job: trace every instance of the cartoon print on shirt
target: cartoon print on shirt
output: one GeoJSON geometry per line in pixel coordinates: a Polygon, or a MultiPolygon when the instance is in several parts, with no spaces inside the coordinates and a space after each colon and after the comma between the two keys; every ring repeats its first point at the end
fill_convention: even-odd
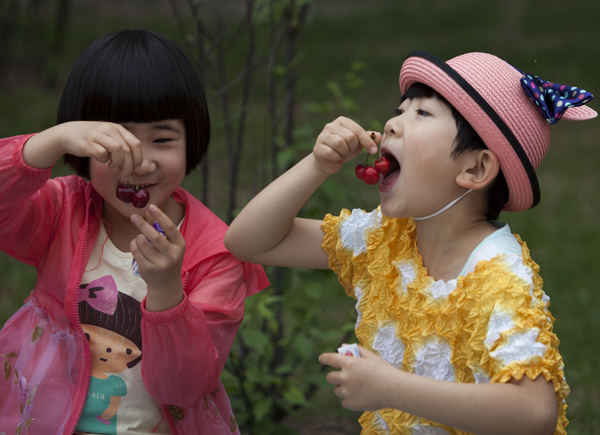
{"type": "Polygon", "coordinates": [[[112,276],[105,276],[86,284],[80,284],[79,315],[82,328],[89,343],[92,355],[91,381],[83,413],[77,426],[78,430],[116,435],[117,414],[122,397],[128,393],[125,381],[117,374],[138,364],[142,359],[141,311],[140,302],[126,294],[119,292],[112,276]]]}

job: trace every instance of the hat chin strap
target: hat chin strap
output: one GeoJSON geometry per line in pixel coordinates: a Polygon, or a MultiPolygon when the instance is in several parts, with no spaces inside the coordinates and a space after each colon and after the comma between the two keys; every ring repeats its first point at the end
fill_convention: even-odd
{"type": "Polygon", "coordinates": [[[434,213],[424,217],[413,217],[413,220],[418,221],[420,221],[428,219],[436,216],[442,213],[451,207],[455,204],[466,195],[471,192],[473,191],[473,189],[469,189],[469,190],[451,202],[441,209],[434,213]]]}

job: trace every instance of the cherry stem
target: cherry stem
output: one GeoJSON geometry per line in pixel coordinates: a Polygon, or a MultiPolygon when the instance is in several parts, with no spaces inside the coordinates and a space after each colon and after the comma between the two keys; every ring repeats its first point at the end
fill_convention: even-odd
{"type": "MultiPolygon", "coordinates": [[[[370,136],[373,141],[374,141],[377,146],[378,146],[377,141],[376,143],[375,136],[376,138],[375,132],[371,132],[370,136]]],[[[367,156],[367,160],[368,162],[369,155],[368,153],[367,156]]],[[[365,164],[366,166],[366,163],[365,164]]]]}
{"type": "Polygon", "coordinates": [[[138,190],[138,187],[136,183],[134,174],[132,173],[133,182],[135,186],[135,189],[138,190]]]}

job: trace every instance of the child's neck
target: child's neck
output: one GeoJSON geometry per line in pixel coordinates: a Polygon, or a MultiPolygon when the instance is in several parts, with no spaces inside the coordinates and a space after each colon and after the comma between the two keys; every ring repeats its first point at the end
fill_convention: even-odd
{"type": "Polygon", "coordinates": [[[487,221],[484,216],[469,220],[458,214],[448,213],[450,215],[429,220],[416,222],[419,252],[423,260],[423,265],[428,271],[428,275],[437,280],[449,281],[458,277],[472,252],[483,240],[497,229],[487,221]]]}

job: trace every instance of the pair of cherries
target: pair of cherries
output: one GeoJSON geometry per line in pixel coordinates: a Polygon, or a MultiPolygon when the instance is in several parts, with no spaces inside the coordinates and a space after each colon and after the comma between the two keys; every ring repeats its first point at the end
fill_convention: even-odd
{"type": "MultiPolygon", "coordinates": [[[[368,185],[373,185],[379,182],[380,178],[380,174],[385,174],[389,171],[390,163],[388,159],[384,157],[380,157],[375,160],[373,166],[368,166],[368,161],[369,155],[367,155],[367,159],[365,164],[360,164],[356,166],[355,171],[357,178],[361,179],[368,185]]],[[[371,137],[375,142],[375,132],[371,133],[371,137]]]]}
{"type": "MultiPolygon", "coordinates": [[[[120,200],[126,203],[132,203],[133,206],[137,208],[144,208],[147,204],[150,198],[149,192],[145,188],[140,188],[136,185],[131,185],[128,183],[127,185],[119,184],[116,191],[116,197],[120,200]]],[[[135,178],[134,181],[135,184],[135,178]]]]}

